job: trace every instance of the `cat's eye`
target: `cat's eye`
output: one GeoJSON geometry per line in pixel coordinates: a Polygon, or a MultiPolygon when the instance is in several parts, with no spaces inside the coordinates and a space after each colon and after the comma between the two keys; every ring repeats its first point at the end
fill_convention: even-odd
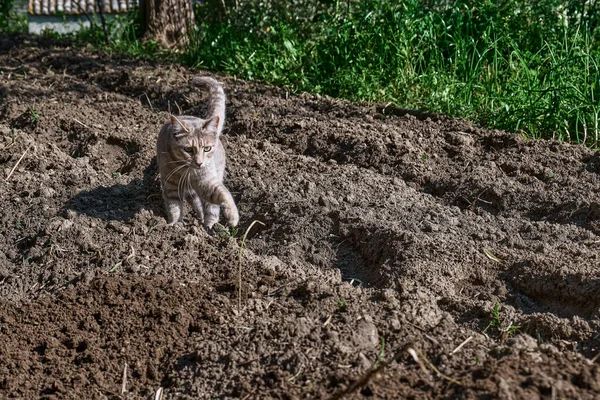
{"type": "Polygon", "coordinates": [[[194,148],[192,147],[186,147],[185,146],[184,151],[190,154],[192,154],[194,152],[194,148]]]}
{"type": "Polygon", "coordinates": [[[212,148],[211,146],[205,146],[203,150],[205,151],[203,152],[210,152],[212,148]]]}

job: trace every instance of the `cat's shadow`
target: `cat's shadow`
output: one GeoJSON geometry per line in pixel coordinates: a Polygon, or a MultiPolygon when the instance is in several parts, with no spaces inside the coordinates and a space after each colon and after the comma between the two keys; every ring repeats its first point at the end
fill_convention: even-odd
{"type": "Polygon", "coordinates": [[[108,221],[120,221],[125,222],[129,221],[142,209],[152,210],[155,215],[161,213],[162,200],[160,194],[160,187],[157,175],[156,161],[154,156],[151,162],[144,170],[143,178],[134,178],[127,184],[117,184],[110,186],[101,186],[88,190],[83,190],[73,197],[65,206],[65,211],[69,210],[92,217],[108,221]]]}

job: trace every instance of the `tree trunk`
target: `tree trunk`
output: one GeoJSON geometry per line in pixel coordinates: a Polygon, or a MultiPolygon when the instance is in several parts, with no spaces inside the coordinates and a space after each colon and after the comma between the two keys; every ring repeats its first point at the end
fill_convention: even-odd
{"type": "Polygon", "coordinates": [[[145,17],[146,27],[146,37],[155,41],[161,45],[167,47],[180,47],[188,43],[188,39],[187,34],[189,29],[194,23],[194,17],[191,0],[140,0],[141,11],[145,17]]]}

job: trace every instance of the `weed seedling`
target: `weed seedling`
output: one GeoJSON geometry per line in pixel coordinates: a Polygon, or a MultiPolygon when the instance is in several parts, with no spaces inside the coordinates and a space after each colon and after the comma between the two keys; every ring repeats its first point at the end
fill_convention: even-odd
{"type": "Polygon", "coordinates": [[[338,306],[339,310],[344,311],[347,309],[347,304],[345,300],[341,298],[339,298],[338,301],[338,306]]]}
{"type": "Polygon", "coordinates": [[[36,110],[32,107],[30,107],[28,111],[29,111],[30,117],[30,124],[32,128],[35,128],[37,126],[40,117],[36,110]]]}
{"type": "MultiPolygon", "coordinates": [[[[14,129],[12,128],[11,128],[8,136],[10,139],[10,143],[5,145],[0,148],[1,151],[6,150],[13,146],[15,144],[17,135],[14,129]]],[[[6,138],[6,136],[3,136],[3,141],[7,141],[6,138]]]]}
{"type": "Polygon", "coordinates": [[[122,261],[120,261],[114,265],[109,271],[109,273],[115,272],[122,264],[122,261]]]}
{"type": "Polygon", "coordinates": [[[489,328],[494,327],[499,327],[502,321],[501,320],[499,314],[499,309],[500,305],[497,301],[494,306],[494,308],[491,313],[491,319],[487,326],[486,327],[482,332],[483,334],[487,336],[486,333],[489,328]]]}
{"type": "Polygon", "coordinates": [[[382,336],[381,341],[380,350],[374,365],[374,368],[377,368],[380,363],[384,361],[383,360],[385,355],[385,340],[382,336]]]}
{"type": "Polygon", "coordinates": [[[500,339],[503,340],[508,336],[514,334],[519,327],[518,325],[514,325],[512,320],[507,318],[503,319],[500,315],[500,303],[496,302],[493,309],[491,313],[491,319],[486,327],[482,332],[487,337],[489,337],[486,332],[493,327],[497,329],[500,333],[500,339]]]}
{"type": "Polygon", "coordinates": [[[218,230],[218,232],[221,237],[230,238],[235,238],[238,232],[238,227],[224,226],[220,224],[215,224],[215,225],[218,230]]]}

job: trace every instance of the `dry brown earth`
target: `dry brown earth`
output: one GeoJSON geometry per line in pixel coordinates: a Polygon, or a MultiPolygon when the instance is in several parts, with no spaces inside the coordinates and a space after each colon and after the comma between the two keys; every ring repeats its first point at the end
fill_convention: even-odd
{"type": "Polygon", "coordinates": [[[209,236],[188,211],[184,227],[166,227],[154,157],[155,138],[168,113],[202,113],[203,96],[186,84],[196,72],[177,66],[125,59],[74,49],[47,39],[12,37],[0,39],[0,398],[53,399],[153,398],[161,387],[165,398],[329,398],[594,399],[600,398],[600,155],[586,148],[552,141],[526,141],[516,135],[482,129],[447,118],[383,117],[370,107],[221,77],[229,100],[224,140],[229,159],[227,183],[239,204],[242,222],[236,238],[209,236]],[[254,220],[262,221],[251,229],[240,259],[242,235],[254,220]],[[242,266],[241,298],[238,292],[237,271],[242,266]],[[123,371],[127,370],[126,392],[122,395],[123,371]]]}

